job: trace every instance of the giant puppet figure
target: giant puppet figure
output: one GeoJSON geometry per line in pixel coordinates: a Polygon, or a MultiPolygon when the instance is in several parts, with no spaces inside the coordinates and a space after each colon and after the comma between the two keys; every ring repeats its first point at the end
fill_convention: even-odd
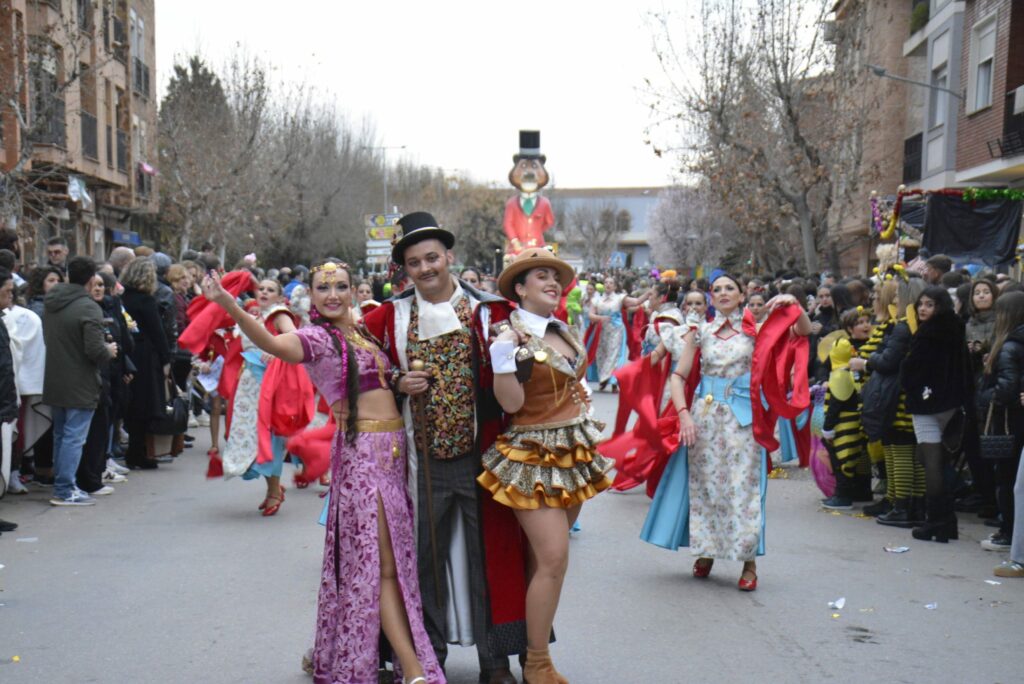
{"type": "Polygon", "coordinates": [[[554,216],[550,201],[538,192],[550,181],[545,166],[546,158],[540,151],[540,132],[520,130],[519,134],[520,142],[520,152],[513,156],[514,165],[509,174],[509,182],[520,192],[508,200],[505,207],[503,226],[508,242],[507,253],[513,256],[525,249],[545,246],[544,233],[554,225],[554,216]]]}

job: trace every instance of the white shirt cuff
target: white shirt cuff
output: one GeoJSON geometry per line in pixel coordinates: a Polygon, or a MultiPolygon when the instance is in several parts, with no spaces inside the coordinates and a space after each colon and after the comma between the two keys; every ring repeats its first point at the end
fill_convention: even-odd
{"type": "Polygon", "coordinates": [[[517,345],[511,340],[498,340],[491,344],[490,349],[490,355],[494,374],[514,373],[517,368],[515,357],[515,353],[517,345]]]}

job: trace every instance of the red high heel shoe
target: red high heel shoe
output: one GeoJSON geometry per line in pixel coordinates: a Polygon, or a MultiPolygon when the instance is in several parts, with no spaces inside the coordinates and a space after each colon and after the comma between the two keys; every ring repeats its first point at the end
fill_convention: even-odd
{"type": "MultiPolygon", "coordinates": [[[[280,503],[283,503],[285,499],[285,493],[286,489],[283,485],[279,485],[280,492],[279,497],[275,497],[267,496],[263,501],[258,507],[258,510],[264,511],[267,507],[267,503],[269,499],[274,498],[279,498],[278,508],[280,507],[280,503]]],[[[271,514],[265,514],[266,515],[273,515],[271,514]]]]}
{"type": "Polygon", "coordinates": [[[699,558],[694,564],[692,572],[695,578],[707,578],[710,574],[714,563],[714,559],[699,558]]]}
{"type": "Polygon", "coordinates": [[[284,501],[283,490],[278,497],[268,496],[264,503],[268,503],[262,512],[263,517],[267,517],[275,515],[279,510],[284,501]],[[275,501],[277,503],[269,504],[270,501],[275,501]]]}
{"type": "Polygon", "coordinates": [[[755,591],[757,587],[757,575],[755,571],[749,570],[744,570],[738,582],[738,586],[739,590],[747,592],[755,591]],[[748,573],[753,574],[753,579],[747,580],[742,575],[748,573]]]}

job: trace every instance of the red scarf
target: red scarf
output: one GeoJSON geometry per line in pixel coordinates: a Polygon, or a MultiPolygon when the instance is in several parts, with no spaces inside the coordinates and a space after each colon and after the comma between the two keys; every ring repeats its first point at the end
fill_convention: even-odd
{"type": "Polygon", "coordinates": [[[807,337],[792,334],[791,329],[804,311],[798,306],[794,305],[774,310],[758,331],[752,315],[748,309],[744,315],[743,327],[746,334],[756,337],[751,372],[751,389],[754,437],[759,444],[770,452],[779,449],[779,444],[773,435],[778,418],[794,419],[810,405],[808,378],[809,347],[807,337]],[[758,399],[763,395],[767,407],[758,399]]]}

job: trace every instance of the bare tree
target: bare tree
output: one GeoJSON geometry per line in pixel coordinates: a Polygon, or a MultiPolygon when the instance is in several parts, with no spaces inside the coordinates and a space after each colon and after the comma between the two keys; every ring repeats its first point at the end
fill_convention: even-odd
{"type": "Polygon", "coordinates": [[[583,204],[570,208],[562,227],[566,237],[567,245],[580,253],[587,269],[596,269],[604,266],[614,250],[620,236],[630,230],[632,223],[632,216],[624,209],[620,210],[615,202],[607,202],[599,206],[583,204]]]}
{"type": "Polygon", "coordinates": [[[843,113],[830,72],[834,53],[821,38],[820,26],[834,3],[824,0],[704,0],[698,16],[689,18],[687,32],[677,31],[672,15],[655,16],[656,44],[666,81],[649,81],[653,109],[661,114],[651,133],[668,133],[673,143],[655,150],[678,154],[683,172],[706,179],[742,230],[753,253],[759,251],[758,243],[797,242],[805,269],[817,271],[821,249],[828,236],[832,186],[837,157],[830,152],[849,131],[839,117],[843,113]]]}

